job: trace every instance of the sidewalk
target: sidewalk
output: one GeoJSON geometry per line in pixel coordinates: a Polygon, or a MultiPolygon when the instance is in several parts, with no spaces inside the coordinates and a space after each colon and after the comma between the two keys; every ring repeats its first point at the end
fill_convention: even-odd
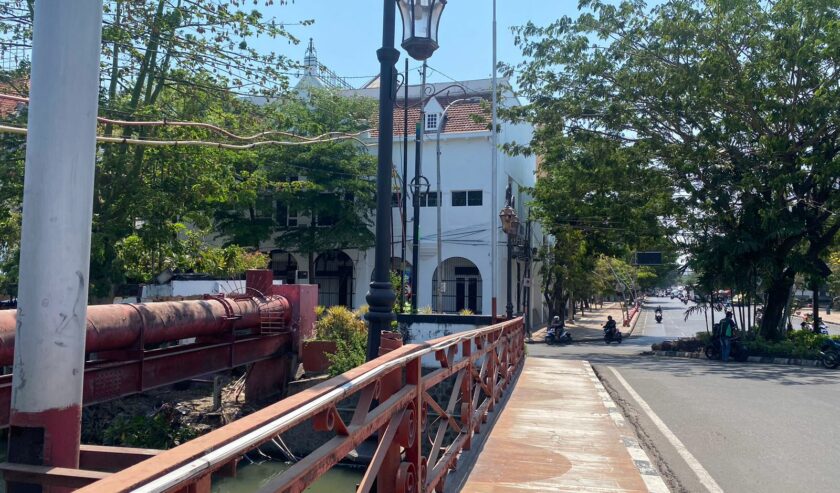
{"type": "Polygon", "coordinates": [[[668,489],[635,438],[629,426],[625,426],[624,418],[586,361],[528,358],[509,400],[505,405],[485,442],[476,450],[477,459],[459,492],[466,493],[577,492],[647,492],[666,493],[668,489]]]}
{"type": "MultiPolygon", "coordinates": [[[[604,303],[603,308],[587,311],[583,317],[578,316],[574,322],[566,322],[566,328],[570,333],[574,341],[599,339],[603,338],[604,334],[601,326],[607,321],[607,316],[612,316],[623,333],[629,329],[622,327],[623,317],[619,302],[610,302],[604,303]]],[[[544,327],[532,334],[532,339],[537,342],[543,342],[545,338],[546,328],[544,327]]]]}

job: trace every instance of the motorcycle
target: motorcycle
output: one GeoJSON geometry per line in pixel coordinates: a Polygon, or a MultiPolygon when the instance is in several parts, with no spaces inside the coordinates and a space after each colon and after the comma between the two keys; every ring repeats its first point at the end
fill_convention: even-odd
{"type": "MultiPolygon", "coordinates": [[[[748,351],[741,341],[739,337],[733,337],[730,342],[731,346],[730,353],[730,357],[736,361],[741,362],[747,362],[749,355],[748,351]]],[[[713,360],[721,359],[722,355],[722,348],[720,338],[714,338],[711,343],[706,346],[704,350],[705,355],[708,359],[713,360]]]]}
{"type": "Polygon", "coordinates": [[[604,328],[604,340],[607,345],[614,341],[621,345],[623,337],[621,331],[617,328],[604,328]]]}
{"type": "MultiPolygon", "coordinates": [[[[707,359],[714,360],[719,360],[722,356],[722,346],[719,334],[720,334],[719,323],[713,325],[713,335],[710,342],[704,349],[704,353],[707,359]]],[[[746,362],[749,356],[749,352],[737,335],[730,340],[730,357],[736,361],[741,362],[746,362]]]]}
{"type": "MultiPolygon", "coordinates": [[[[824,335],[829,335],[828,329],[824,322],[820,321],[819,328],[819,334],[824,335]]],[[[813,324],[808,322],[803,321],[800,325],[801,330],[813,331],[813,324]]]]}
{"type": "Polygon", "coordinates": [[[661,311],[657,311],[656,313],[655,311],[655,318],[657,323],[661,323],[663,318],[662,313],[661,311]]]}
{"type": "Polygon", "coordinates": [[[840,341],[832,340],[827,340],[822,345],[820,349],[821,360],[824,367],[830,369],[837,368],[840,364],[840,341]]]}
{"type": "Polygon", "coordinates": [[[560,326],[549,326],[547,330],[545,340],[548,345],[561,344],[568,344],[572,343],[572,337],[570,333],[564,327],[560,326]]]}

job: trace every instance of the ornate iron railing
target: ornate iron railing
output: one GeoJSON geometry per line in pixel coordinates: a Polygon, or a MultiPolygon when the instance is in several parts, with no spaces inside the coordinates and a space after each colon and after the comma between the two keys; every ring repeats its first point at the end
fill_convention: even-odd
{"type": "Polygon", "coordinates": [[[309,419],[315,430],[331,432],[331,438],[260,489],[261,493],[302,491],[366,440],[376,437],[376,448],[357,491],[368,493],[376,482],[378,492],[442,492],[447,475],[455,466],[462,451],[470,450],[473,434],[479,431],[521,367],[524,357],[524,334],[522,318],[422,343],[401,346],[401,341],[383,338],[383,353],[379,358],[200,437],[91,484],[79,491],[84,493],[147,492],[209,492],[212,473],[234,473],[236,464],[246,454],[296,426],[304,425],[309,419]],[[354,401],[352,416],[344,419],[338,409],[338,403],[354,401]],[[423,370],[423,359],[434,359],[436,368],[423,370]]]}

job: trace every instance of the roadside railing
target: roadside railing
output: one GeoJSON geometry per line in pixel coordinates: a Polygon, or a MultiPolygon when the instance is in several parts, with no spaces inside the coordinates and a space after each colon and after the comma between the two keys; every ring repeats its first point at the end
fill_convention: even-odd
{"type": "Polygon", "coordinates": [[[260,493],[302,491],[366,440],[376,438],[377,446],[356,492],[368,493],[375,484],[378,492],[442,492],[447,475],[456,465],[461,452],[470,449],[473,435],[479,431],[521,367],[524,357],[524,332],[522,318],[422,343],[402,346],[400,341],[383,335],[381,357],[202,436],[93,483],[78,491],[85,493],[148,492],[171,492],[210,493],[211,474],[235,474],[237,462],[249,452],[309,420],[316,431],[331,432],[331,438],[260,489],[260,493]],[[338,404],[349,400],[355,404],[348,420],[341,417],[338,404]],[[421,360],[433,354],[438,367],[424,371],[421,360]]]}

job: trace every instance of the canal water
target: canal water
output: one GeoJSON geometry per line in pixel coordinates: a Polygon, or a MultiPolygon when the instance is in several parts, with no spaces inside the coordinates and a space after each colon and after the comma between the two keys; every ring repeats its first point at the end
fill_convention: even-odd
{"type": "MultiPolygon", "coordinates": [[[[290,468],[292,464],[273,461],[269,461],[262,463],[247,464],[238,469],[236,478],[225,478],[213,481],[212,493],[252,493],[275,477],[281,474],[290,468]]],[[[362,480],[364,470],[359,469],[353,469],[342,467],[334,467],[304,491],[312,493],[353,493],[357,484],[362,480]]]]}

